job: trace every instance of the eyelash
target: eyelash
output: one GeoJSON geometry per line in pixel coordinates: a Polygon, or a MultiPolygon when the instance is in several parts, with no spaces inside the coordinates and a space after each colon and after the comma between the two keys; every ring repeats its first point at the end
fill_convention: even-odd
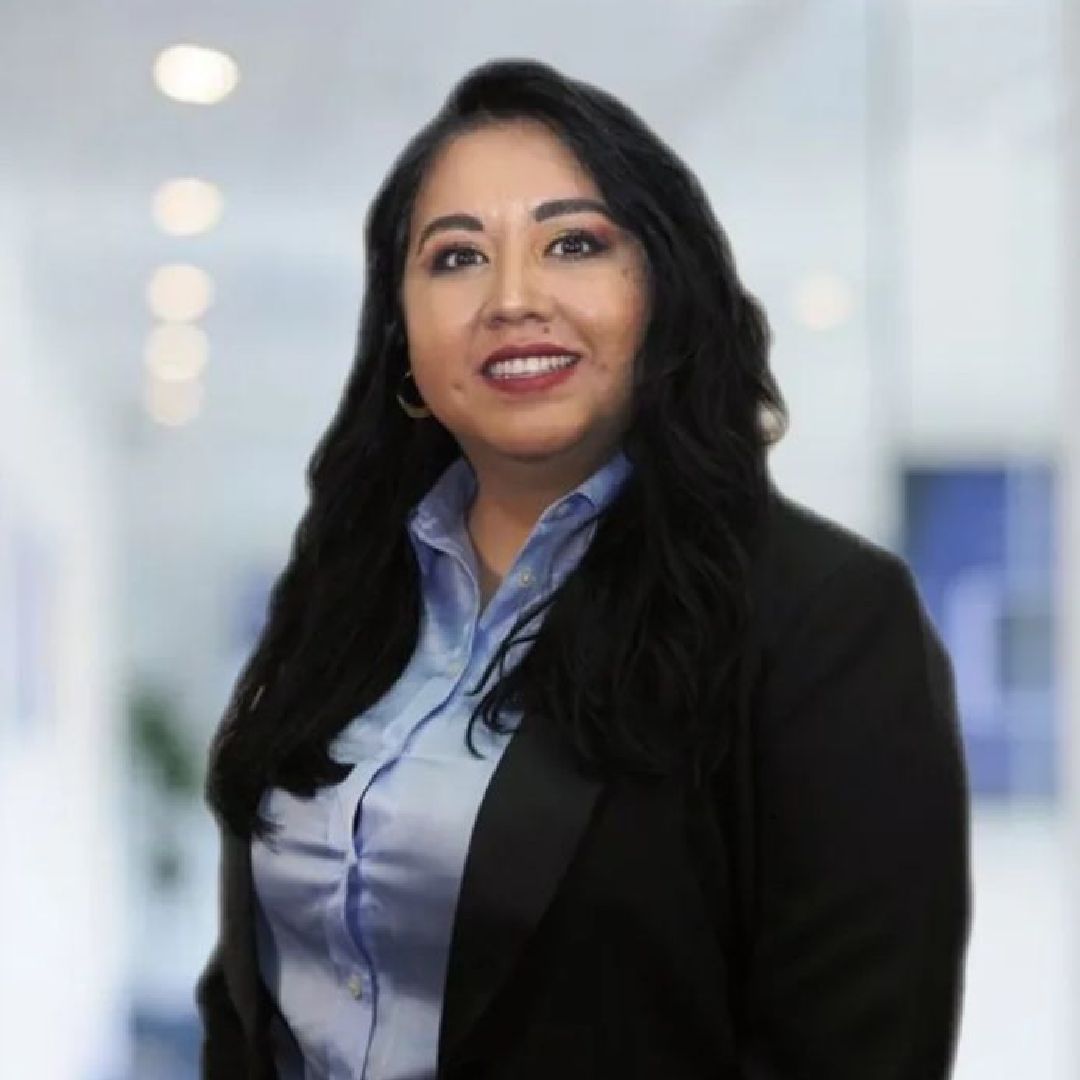
{"type": "MultiPolygon", "coordinates": [[[[564,256],[568,259],[573,260],[589,258],[607,250],[609,245],[590,231],[582,229],[578,229],[562,234],[552,242],[552,246],[569,240],[578,241],[583,240],[592,246],[593,251],[580,254],[564,256]]],[[[461,268],[460,266],[450,267],[445,264],[444,260],[446,256],[457,253],[468,252],[479,254],[475,248],[459,244],[455,244],[443,248],[436,252],[430,263],[431,272],[439,274],[452,273],[461,268]]]]}

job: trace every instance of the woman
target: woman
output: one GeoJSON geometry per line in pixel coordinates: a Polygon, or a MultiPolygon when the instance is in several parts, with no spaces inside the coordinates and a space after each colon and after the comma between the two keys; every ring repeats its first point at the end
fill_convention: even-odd
{"type": "Polygon", "coordinates": [[[625,1077],[773,1080],[930,1080],[948,1075],[958,1023],[970,916],[968,793],[948,659],[900,559],[783,496],[769,480],[765,453],[783,429],[786,409],[768,366],[769,329],[759,305],[740,285],[727,241],[693,175],[639,119],[609,95],[533,61],[499,61],[470,72],[393,166],[367,218],[367,279],[356,362],[338,412],[309,464],[311,498],[255,648],[212,745],[207,794],[222,831],[222,936],[199,982],[204,1077],[462,1078],[625,1077]]]}

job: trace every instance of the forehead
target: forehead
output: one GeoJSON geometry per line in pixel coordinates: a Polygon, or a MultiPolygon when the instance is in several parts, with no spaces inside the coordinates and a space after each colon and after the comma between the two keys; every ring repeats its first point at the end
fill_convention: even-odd
{"type": "Polygon", "coordinates": [[[436,155],[421,184],[414,207],[415,219],[442,212],[468,211],[482,215],[503,213],[517,207],[526,211],[539,202],[569,195],[600,195],[589,173],[564,143],[544,125],[536,121],[523,120],[491,124],[456,136],[436,155]]]}

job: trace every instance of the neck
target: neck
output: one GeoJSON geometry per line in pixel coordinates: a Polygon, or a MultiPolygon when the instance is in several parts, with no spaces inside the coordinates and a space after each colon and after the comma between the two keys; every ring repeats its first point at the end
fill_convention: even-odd
{"type": "Polygon", "coordinates": [[[550,461],[525,462],[504,459],[494,460],[477,459],[473,464],[477,479],[477,490],[466,516],[466,524],[482,572],[500,580],[510,568],[540,517],[548,507],[592,475],[614,452],[609,449],[605,454],[563,460],[557,463],[550,461]]]}

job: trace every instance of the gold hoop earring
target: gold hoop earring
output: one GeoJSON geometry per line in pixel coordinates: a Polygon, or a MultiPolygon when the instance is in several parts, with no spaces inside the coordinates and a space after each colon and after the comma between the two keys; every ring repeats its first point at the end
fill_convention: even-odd
{"type": "MultiPolygon", "coordinates": [[[[400,388],[396,396],[401,407],[408,416],[413,419],[421,419],[432,416],[431,412],[426,406],[413,404],[405,400],[402,396],[400,388]]],[[[411,369],[405,373],[400,386],[403,388],[406,381],[412,377],[411,369]]]]}

